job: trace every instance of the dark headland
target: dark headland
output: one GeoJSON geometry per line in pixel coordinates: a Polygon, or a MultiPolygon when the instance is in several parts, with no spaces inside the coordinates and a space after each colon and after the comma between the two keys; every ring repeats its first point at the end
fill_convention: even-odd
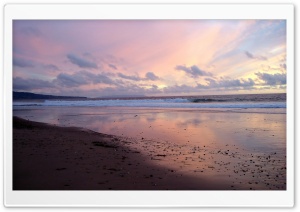
{"type": "Polygon", "coordinates": [[[83,100],[88,98],[87,97],[73,96],[60,96],[50,95],[38,94],[27,92],[19,92],[13,91],[13,100],[32,100],[39,99],[37,100],[48,99],[81,99],[83,100]]]}

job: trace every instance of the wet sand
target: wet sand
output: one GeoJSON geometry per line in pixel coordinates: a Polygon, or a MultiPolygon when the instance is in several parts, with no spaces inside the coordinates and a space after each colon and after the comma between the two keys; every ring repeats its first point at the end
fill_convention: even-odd
{"type": "MultiPolygon", "coordinates": [[[[125,146],[132,142],[125,138],[103,134],[80,128],[68,127],[61,127],[35,122],[25,120],[14,116],[13,121],[13,189],[16,190],[218,190],[231,189],[230,184],[221,181],[217,182],[206,177],[185,175],[176,171],[176,170],[153,164],[150,160],[156,160],[143,155],[139,150],[125,146]]],[[[156,155],[156,159],[166,158],[166,155],[156,155]]]]}
{"type": "Polygon", "coordinates": [[[98,190],[163,190],[167,189],[172,190],[286,190],[286,161],[285,114],[223,112],[156,110],[106,109],[76,108],[67,111],[50,107],[47,110],[19,110],[13,112],[23,117],[52,123],[52,125],[26,121],[18,118],[14,118],[13,144],[14,178],[14,189],[37,189],[54,190],[68,189],[83,190],[87,189],[98,190]],[[86,127],[95,131],[80,128],[75,128],[70,126],[86,127]]]}

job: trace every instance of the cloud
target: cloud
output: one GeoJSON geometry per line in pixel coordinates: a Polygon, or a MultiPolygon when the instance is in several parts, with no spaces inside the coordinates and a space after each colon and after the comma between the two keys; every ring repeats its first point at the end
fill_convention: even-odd
{"type": "Polygon", "coordinates": [[[281,64],[280,63],[280,67],[284,69],[285,71],[286,69],[287,68],[285,63],[281,64]]]}
{"type": "Polygon", "coordinates": [[[153,72],[147,72],[145,76],[146,76],[146,79],[153,81],[155,81],[159,79],[158,75],[157,77],[153,72]]]}
{"type": "Polygon", "coordinates": [[[286,76],[285,72],[284,74],[273,74],[263,73],[257,72],[259,73],[255,73],[258,77],[260,80],[265,81],[263,82],[267,85],[285,85],[286,83],[286,76]]]}
{"type": "Polygon", "coordinates": [[[118,73],[118,75],[120,78],[136,81],[140,81],[143,79],[138,76],[131,75],[130,77],[130,75],[126,75],[121,73],[118,73]]]}
{"type": "Polygon", "coordinates": [[[94,74],[89,72],[83,71],[80,72],[80,73],[85,76],[86,76],[88,80],[94,84],[101,84],[116,85],[117,83],[103,73],[101,74],[94,74]]]}
{"type": "Polygon", "coordinates": [[[36,89],[49,88],[53,88],[54,86],[51,82],[43,80],[35,79],[26,79],[19,77],[14,77],[13,80],[13,89],[16,90],[24,90],[28,91],[36,89]]]}
{"type": "Polygon", "coordinates": [[[97,69],[98,67],[96,63],[89,61],[85,59],[80,58],[75,55],[71,54],[68,54],[67,57],[70,61],[72,63],[82,68],[90,68],[97,69]]]}
{"type": "Polygon", "coordinates": [[[249,78],[247,80],[243,79],[222,79],[218,81],[217,81],[213,79],[207,78],[205,79],[208,83],[208,85],[204,85],[198,84],[198,87],[201,88],[224,88],[241,87],[245,88],[247,87],[251,87],[255,85],[255,81],[254,83],[253,79],[249,78]]]}
{"type": "Polygon", "coordinates": [[[13,65],[16,66],[24,68],[29,67],[34,67],[34,63],[32,61],[23,59],[21,58],[15,58],[14,56],[13,61],[13,65]]]}
{"type": "Polygon", "coordinates": [[[31,27],[24,27],[20,29],[21,33],[22,33],[26,35],[30,35],[28,36],[32,35],[38,37],[42,35],[42,34],[37,28],[31,27]]]}
{"type": "Polygon", "coordinates": [[[126,75],[122,73],[118,73],[118,76],[121,78],[130,80],[135,81],[146,81],[150,80],[151,81],[155,81],[159,79],[158,75],[157,77],[153,72],[148,72],[144,75],[146,76],[143,78],[140,77],[135,75],[126,75]]]}
{"type": "Polygon", "coordinates": [[[158,89],[158,87],[154,85],[151,86],[151,88],[145,88],[139,85],[135,84],[126,84],[122,85],[118,84],[118,85],[112,87],[108,87],[104,88],[99,91],[98,96],[101,94],[107,96],[116,96],[114,95],[123,96],[138,96],[151,95],[155,94],[162,93],[162,91],[158,89]]]}
{"type": "Polygon", "coordinates": [[[114,65],[112,64],[108,64],[109,67],[114,69],[115,70],[119,69],[114,65]]]}
{"type": "Polygon", "coordinates": [[[251,59],[264,60],[262,61],[268,60],[266,57],[262,56],[255,56],[251,53],[247,51],[245,51],[245,55],[249,58],[251,59]]]}
{"type": "Polygon", "coordinates": [[[194,92],[200,89],[197,88],[199,87],[189,86],[184,84],[182,85],[176,85],[170,86],[163,88],[163,92],[166,93],[187,93],[194,92]]]}
{"type": "Polygon", "coordinates": [[[43,68],[54,71],[58,71],[59,69],[56,65],[50,64],[46,64],[48,65],[43,65],[43,68]]]}
{"type": "Polygon", "coordinates": [[[186,85],[186,84],[170,86],[163,89],[164,94],[165,93],[192,93],[204,91],[209,90],[220,90],[218,89],[227,90],[237,90],[254,89],[255,84],[254,80],[253,80],[249,78],[247,80],[243,79],[224,79],[216,80],[208,78],[206,78],[207,83],[206,85],[202,84],[198,84],[195,86],[186,85]]]}
{"type": "Polygon", "coordinates": [[[178,65],[174,68],[177,70],[180,70],[185,72],[190,76],[194,78],[198,78],[200,76],[212,76],[212,73],[201,70],[200,68],[195,65],[191,66],[192,67],[187,67],[183,65],[178,65]]]}
{"type": "Polygon", "coordinates": [[[85,71],[81,71],[73,74],[62,73],[58,75],[54,81],[54,83],[59,85],[63,87],[77,87],[82,85],[93,84],[107,84],[111,85],[118,84],[115,82],[107,76],[103,74],[95,74],[85,71]]]}
{"type": "Polygon", "coordinates": [[[80,76],[81,75],[75,74],[71,75],[63,73],[60,73],[57,77],[55,81],[54,82],[63,87],[77,87],[88,83],[85,79],[80,76]]]}
{"type": "Polygon", "coordinates": [[[254,59],[254,57],[250,52],[246,51],[245,52],[246,56],[249,58],[254,59]]]}

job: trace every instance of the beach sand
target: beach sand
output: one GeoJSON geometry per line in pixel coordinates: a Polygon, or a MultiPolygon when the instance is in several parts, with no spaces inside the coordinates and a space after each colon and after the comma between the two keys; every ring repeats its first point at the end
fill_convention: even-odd
{"type": "Polygon", "coordinates": [[[228,111],[174,110],[170,109],[164,110],[120,108],[54,108],[50,107],[42,110],[38,109],[14,110],[14,115],[22,118],[13,117],[13,189],[20,190],[60,190],[64,189],[75,190],[186,190],[286,190],[286,122],[284,113],[263,113],[244,111],[228,111]],[[43,124],[37,122],[52,123],[43,124]]]}
{"type": "MultiPolygon", "coordinates": [[[[151,158],[147,157],[137,150],[129,147],[124,144],[131,142],[124,138],[95,132],[86,129],[70,127],[62,127],[41,123],[29,121],[17,117],[13,117],[13,190],[218,190],[231,189],[230,184],[219,181],[217,182],[206,177],[185,175],[173,169],[151,163],[151,158]]],[[[167,155],[155,155],[159,158],[165,158],[167,155]]]]}

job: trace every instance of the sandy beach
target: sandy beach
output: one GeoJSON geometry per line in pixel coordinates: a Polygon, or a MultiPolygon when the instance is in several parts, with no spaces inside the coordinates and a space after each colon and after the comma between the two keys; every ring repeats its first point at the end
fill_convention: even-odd
{"type": "Polygon", "coordinates": [[[52,108],[45,110],[21,110],[13,112],[26,119],[14,117],[13,122],[13,189],[18,190],[110,190],[257,190],[284,190],[286,186],[286,167],[284,118],[284,114],[235,113],[221,112],[159,110],[157,111],[140,109],[134,111],[130,109],[101,110],[96,113],[90,108],[74,108],[70,111],[52,108]],[[26,117],[46,120],[50,111],[53,118],[50,125],[32,121],[28,121],[26,117]],[[74,117],[73,113],[79,114],[74,117]]]}
{"type": "Polygon", "coordinates": [[[149,159],[136,150],[127,148],[122,144],[129,142],[119,137],[97,133],[86,129],[70,127],[61,127],[35,122],[28,121],[14,116],[13,121],[13,189],[18,190],[122,190],[162,190],[169,189],[174,190],[229,189],[228,185],[219,182],[217,183],[204,178],[187,176],[178,173],[174,170],[153,165],[149,163],[149,159]]]}

